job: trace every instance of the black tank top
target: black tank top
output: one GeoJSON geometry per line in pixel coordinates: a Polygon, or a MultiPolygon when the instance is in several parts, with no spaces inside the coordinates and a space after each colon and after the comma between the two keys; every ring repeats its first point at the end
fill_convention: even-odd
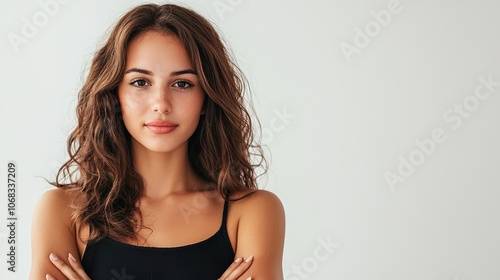
{"type": "Polygon", "coordinates": [[[154,279],[209,280],[217,280],[231,264],[235,256],[229,238],[226,226],[228,202],[226,201],[224,205],[222,221],[220,228],[216,233],[204,241],[179,247],[144,247],[124,243],[105,237],[96,242],[87,244],[82,260],[82,266],[92,280],[150,280],[154,279]]]}

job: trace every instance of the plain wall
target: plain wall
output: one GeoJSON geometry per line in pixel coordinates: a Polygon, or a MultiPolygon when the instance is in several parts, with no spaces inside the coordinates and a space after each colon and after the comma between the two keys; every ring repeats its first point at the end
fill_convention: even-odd
{"type": "MultiPolygon", "coordinates": [[[[262,125],[271,167],[267,179],[261,181],[262,187],[277,194],[285,206],[287,221],[284,267],[288,280],[306,279],[385,280],[441,280],[500,279],[500,147],[500,32],[499,1],[362,0],[338,1],[193,0],[181,2],[209,18],[221,32],[251,84],[253,102],[262,125]]],[[[14,161],[17,166],[17,256],[16,273],[7,272],[8,227],[0,226],[1,267],[2,279],[27,279],[30,267],[30,227],[33,208],[41,194],[51,187],[42,178],[53,179],[58,168],[66,159],[66,140],[75,122],[76,98],[92,56],[118,18],[129,9],[143,1],[66,1],[49,10],[42,7],[51,0],[2,1],[0,16],[1,25],[0,164],[0,214],[7,225],[7,162],[14,161]]]]}

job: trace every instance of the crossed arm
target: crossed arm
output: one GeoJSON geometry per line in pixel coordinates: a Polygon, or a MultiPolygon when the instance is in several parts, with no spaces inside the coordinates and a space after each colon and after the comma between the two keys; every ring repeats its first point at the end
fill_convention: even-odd
{"type": "MultiPolygon", "coordinates": [[[[283,250],[284,244],[285,220],[284,210],[280,200],[273,194],[267,191],[258,191],[249,196],[233,203],[232,211],[239,217],[238,224],[235,255],[238,262],[233,262],[220,279],[234,280],[239,279],[262,279],[283,280],[282,265],[283,250]],[[249,256],[253,256],[249,262],[243,261],[249,256]]],[[[61,189],[47,191],[41,198],[34,212],[32,230],[32,264],[30,280],[46,279],[47,273],[57,280],[72,279],[89,279],[81,268],[79,255],[75,239],[75,229],[70,226],[71,209],[67,206],[71,198],[61,189]],[[48,258],[51,253],[59,258],[57,260],[48,258]],[[74,257],[75,261],[68,257],[68,252],[74,257]]]]}

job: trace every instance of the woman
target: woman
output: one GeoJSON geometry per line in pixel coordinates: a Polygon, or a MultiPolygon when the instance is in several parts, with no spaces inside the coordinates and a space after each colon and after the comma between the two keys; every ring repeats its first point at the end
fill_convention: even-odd
{"type": "Polygon", "coordinates": [[[135,7],[120,19],[104,45],[95,55],[86,81],[79,94],[77,109],[78,124],[68,139],[69,160],[60,168],[54,184],[57,188],[42,195],[34,213],[32,231],[32,266],[30,279],[236,279],[282,279],[282,259],[284,240],[284,212],[280,200],[270,192],[257,189],[255,170],[265,162],[259,145],[253,144],[251,119],[243,103],[243,78],[229,56],[217,33],[207,20],[191,10],[174,5],[159,5],[149,4],[135,7]],[[252,156],[261,156],[256,165],[252,156]]]}

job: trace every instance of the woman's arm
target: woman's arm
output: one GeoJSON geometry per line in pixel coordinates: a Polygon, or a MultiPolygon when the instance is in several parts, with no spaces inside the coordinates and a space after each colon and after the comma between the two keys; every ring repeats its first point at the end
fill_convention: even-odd
{"type": "Polygon", "coordinates": [[[49,260],[50,253],[54,253],[60,256],[68,257],[68,252],[78,258],[79,254],[75,240],[75,230],[71,226],[70,221],[72,209],[68,206],[71,201],[70,197],[62,188],[48,191],[42,195],[34,211],[31,234],[32,258],[32,263],[30,276],[30,280],[35,280],[46,279],[47,272],[59,280],[67,279],[49,260]]]}
{"type": "Polygon", "coordinates": [[[254,255],[252,266],[238,279],[246,279],[250,276],[254,279],[259,280],[264,279],[283,280],[283,275],[282,262],[284,245],[285,227],[285,215],[283,205],[277,196],[270,192],[262,190],[259,190],[245,198],[233,203],[233,209],[240,218],[238,224],[235,256],[245,256],[254,255]]]}

